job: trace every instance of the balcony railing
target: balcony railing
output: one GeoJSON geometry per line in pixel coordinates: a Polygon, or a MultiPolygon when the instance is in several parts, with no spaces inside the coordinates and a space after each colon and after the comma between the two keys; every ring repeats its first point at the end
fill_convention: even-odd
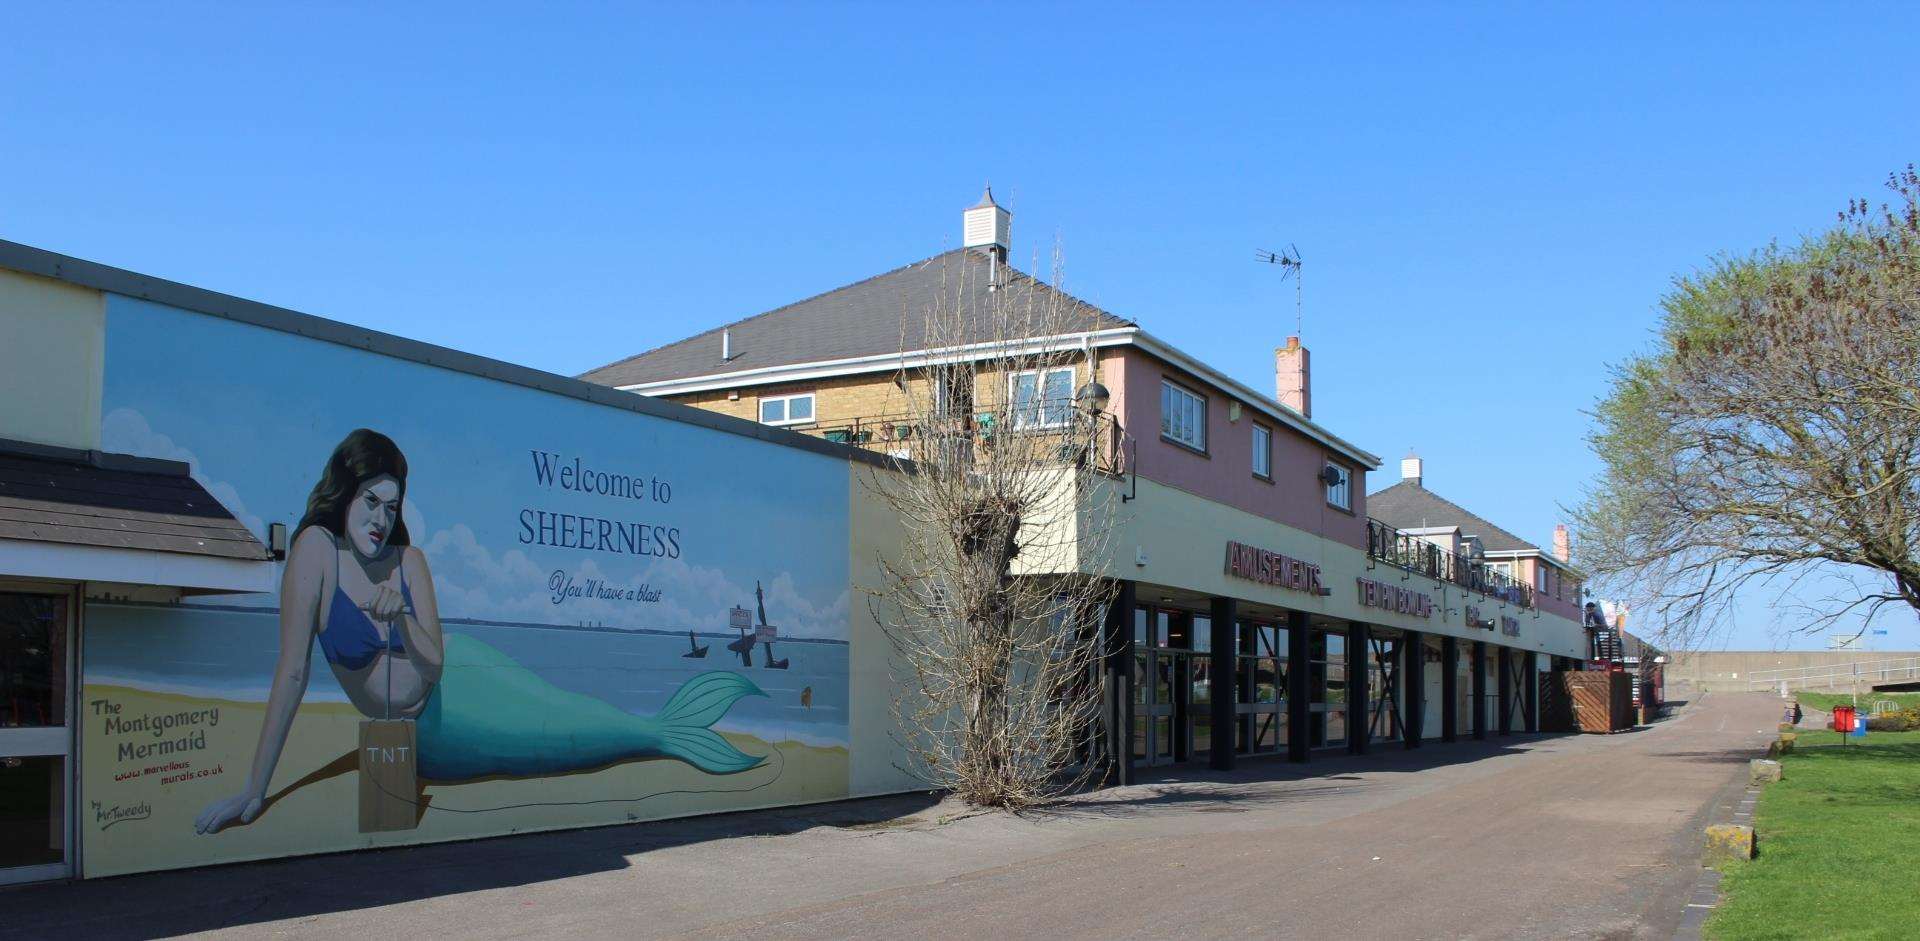
{"type": "Polygon", "coordinates": [[[1079,412],[1060,422],[1011,423],[1004,414],[982,413],[933,418],[900,414],[856,418],[795,429],[833,441],[918,462],[970,461],[988,449],[1011,447],[1040,448],[1043,459],[1086,463],[1097,472],[1117,479],[1130,473],[1133,450],[1128,435],[1113,414],[1088,415],[1079,412]]]}
{"type": "Polygon", "coordinates": [[[1405,533],[1377,520],[1368,518],[1368,554],[1370,558],[1413,574],[1456,585],[1484,596],[1527,608],[1534,608],[1535,596],[1533,587],[1489,567],[1487,563],[1464,558],[1412,534],[1405,533]]]}

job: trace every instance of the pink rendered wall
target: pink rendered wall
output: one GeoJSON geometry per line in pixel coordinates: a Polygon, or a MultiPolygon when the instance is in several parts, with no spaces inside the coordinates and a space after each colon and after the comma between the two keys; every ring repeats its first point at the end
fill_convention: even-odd
{"type": "MultiPolygon", "coordinates": [[[[1563,585],[1560,592],[1561,598],[1555,598],[1553,588],[1554,582],[1550,580],[1548,591],[1536,593],[1536,604],[1541,611],[1569,618],[1577,622],[1581,620],[1582,602],[1574,593],[1572,584],[1562,573],[1559,577],[1563,585]]],[[[1516,568],[1518,575],[1528,585],[1535,585],[1535,569],[1544,565],[1539,559],[1520,559],[1516,568]]]]}
{"type": "Polygon", "coordinates": [[[1138,443],[1136,470],[1141,477],[1239,508],[1245,511],[1358,548],[1365,549],[1365,468],[1331,453],[1326,447],[1244,405],[1238,421],[1228,421],[1230,396],[1199,382],[1171,365],[1129,346],[1104,350],[1101,358],[1102,380],[1113,398],[1110,407],[1138,443]],[[1207,454],[1200,454],[1161,438],[1160,389],[1164,377],[1207,399],[1207,454]],[[1350,470],[1351,513],[1327,505],[1318,475],[1330,456],[1350,470]],[[1252,425],[1257,422],[1272,431],[1272,482],[1252,475],[1252,425]]]}

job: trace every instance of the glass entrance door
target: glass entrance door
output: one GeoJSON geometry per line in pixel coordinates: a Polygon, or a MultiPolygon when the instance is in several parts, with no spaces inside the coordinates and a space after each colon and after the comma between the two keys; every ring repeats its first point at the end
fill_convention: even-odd
{"type": "Polygon", "coordinates": [[[68,595],[0,590],[0,884],[61,878],[70,874],[68,809],[71,802],[71,615],[68,595]]]}
{"type": "Polygon", "coordinates": [[[1132,752],[1136,763],[1163,765],[1203,758],[1213,739],[1209,711],[1213,692],[1206,653],[1195,653],[1196,622],[1205,628],[1206,619],[1175,611],[1142,608],[1136,611],[1135,636],[1135,708],[1132,752]]]}
{"type": "Polygon", "coordinates": [[[1145,752],[1148,765],[1165,765],[1183,759],[1185,751],[1185,695],[1188,658],[1160,648],[1148,653],[1148,671],[1151,679],[1147,685],[1147,701],[1145,707],[1147,742],[1145,752]]]}

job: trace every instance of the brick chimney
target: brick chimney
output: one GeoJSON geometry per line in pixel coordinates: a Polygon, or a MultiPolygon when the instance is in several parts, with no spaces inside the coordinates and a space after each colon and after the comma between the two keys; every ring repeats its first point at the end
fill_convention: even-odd
{"type": "Polygon", "coordinates": [[[1570,563],[1570,535],[1566,524],[1557,524],[1554,531],[1553,548],[1553,556],[1562,563],[1570,563]]]}
{"type": "Polygon", "coordinates": [[[1306,417],[1311,419],[1310,364],[1309,351],[1301,344],[1299,336],[1287,337],[1286,345],[1275,351],[1276,397],[1279,402],[1306,417]]]}

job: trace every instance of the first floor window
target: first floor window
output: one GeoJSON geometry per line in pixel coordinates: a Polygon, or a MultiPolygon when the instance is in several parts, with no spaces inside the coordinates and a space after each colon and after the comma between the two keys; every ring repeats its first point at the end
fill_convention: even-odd
{"type": "Polygon", "coordinates": [[[759,416],[762,423],[773,425],[786,425],[807,423],[814,421],[814,393],[806,393],[785,396],[763,397],[759,400],[759,416]]]}
{"type": "Polygon", "coordinates": [[[1167,439],[1200,451],[1206,450],[1206,402],[1203,397],[1163,379],[1161,403],[1162,411],[1161,434],[1167,439]]]}
{"type": "Polygon", "coordinates": [[[1013,404],[1013,423],[1015,428],[1040,428],[1064,426],[1069,421],[1072,404],[1072,390],[1074,371],[1070,366],[1060,368],[1016,373],[1011,376],[1009,394],[1013,404]]]}
{"type": "Polygon", "coordinates": [[[1343,510],[1351,510],[1351,475],[1349,470],[1343,466],[1333,462],[1327,462],[1324,477],[1326,503],[1343,510]]]}
{"type": "Polygon", "coordinates": [[[1271,430],[1255,423],[1252,427],[1252,474],[1264,479],[1271,479],[1271,430]]]}

